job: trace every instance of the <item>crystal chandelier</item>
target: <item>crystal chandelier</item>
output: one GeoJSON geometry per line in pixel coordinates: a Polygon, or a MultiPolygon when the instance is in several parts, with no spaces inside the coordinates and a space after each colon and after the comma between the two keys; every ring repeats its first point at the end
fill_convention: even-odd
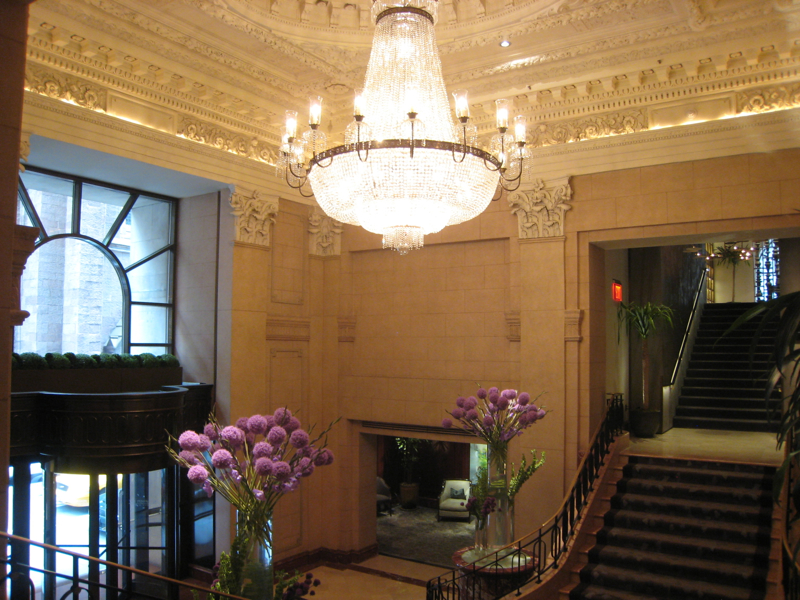
{"type": "Polygon", "coordinates": [[[279,176],[306,197],[314,195],[324,213],[343,223],[358,225],[383,236],[383,248],[391,248],[403,254],[422,247],[424,235],[440,231],[443,227],[470,220],[485,210],[500,185],[509,192],[518,189],[529,151],[525,146],[525,116],[516,116],[513,135],[509,130],[509,101],[496,100],[497,133],[491,140],[488,151],[477,147],[477,128],[469,122],[469,107],[465,90],[454,92],[457,122],[451,118],[434,31],[438,0],[374,0],[372,10],[376,28],[363,90],[356,90],[353,121],[346,127],[344,145],[326,148],[326,135],[319,129],[322,97],[311,97],[308,130],[298,137],[296,112],[288,110],[278,165],[279,176]],[[308,182],[314,194],[303,191],[308,182]]]}

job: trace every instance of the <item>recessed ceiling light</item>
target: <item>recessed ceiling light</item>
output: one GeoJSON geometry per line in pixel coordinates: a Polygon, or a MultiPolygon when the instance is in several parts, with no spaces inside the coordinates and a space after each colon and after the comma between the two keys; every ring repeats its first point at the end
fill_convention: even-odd
{"type": "Polygon", "coordinates": [[[499,45],[502,47],[507,47],[511,45],[511,42],[508,40],[502,40],[499,45]]]}

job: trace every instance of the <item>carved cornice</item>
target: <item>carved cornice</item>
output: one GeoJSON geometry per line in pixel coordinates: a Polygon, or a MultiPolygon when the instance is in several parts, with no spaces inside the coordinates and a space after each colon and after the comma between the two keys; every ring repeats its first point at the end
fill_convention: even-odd
{"type": "Polygon", "coordinates": [[[25,89],[52,98],[64,101],[95,111],[106,112],[107,106],[107,91],[89,82],[79,78],[40,67],[29,63],[26,67],[25,74],[25,89]]]}
{"type": "Polygon", "coordinates": [[[193,118],[184,116],[178,124],[176,135],[184,138],[244,157],[274,165],[277,159],[273,147],[255,138],[251,138],[193,118]]]}
{"type": "Polygon", "coordinates": [[[310,319],[282,317],[271,317],[266,319],[266,339],[274,341],[301,341],[306,342],[310,340],[311,334],[310,319]]]}
{"type": "Polygon", "coordinates": [[[314,256],[341,256],[341,237],[343,229],[343,224],[326,215],[316,206],[309,215],[309,224],[308,228],[309,236],[309,253],[314,256]]]}
{"type": "Polygon", "coordinates": [[[578,342],[582,341],[581,326],[583,311],[579,309],[575,310],[565,310],[565,341],[570,342],[578,342]]]}
{"type": "MultiPolygon", "coordinates": [[[[202,98],[188,91],[181,91],[174,86],[158,82],[150,77],[133,73],[120,67],[110,65],[103,61],[82,55],[67,48],[52,44],[32,35],[28,40],[28,65],[34,63],[47,72],[71,75],[90,82],[97,88],[117,91],[174,111],[214,121],[224,126],[239,129],[252,135],[272,139],[277,144],[279,140],[278,136],[270,134],[260,122],[246,115],[202,98]]],[[[263,111],[266,118],[275,118],[276,114],[263,111]]]]}
{"type": "Polygon", "coordinates": [[[229,202],[233,210],[232,214],[237,217],[236,224],[236,241],[263,246],[270,246],[270,227],[274,222],[279,209],[277,197],[267,197],[258,190],[246,190],[237,186],[236,191],[232,193],[229,202]]]}
{"type": "Polygon", "coordinates": [[[521,317],[519,311],[505,311],[505,317],[507,328],[507,339],[512,342],[521,342],[521,317]]]}
{"type": "Polygon", "coordinates": [[[351,343],[355,341],[356,325],[356,316],[338,317],[338,342],[351,343]]]}
{"type": "Polygon", "coordinates": [[[615,113],[611,113],[582,118],[572,121],[556,123],[539,123],[532,129],[530,144],[535,147],[574,142],[601,137],[634,133],[648,129],[648,121],[647,112],[643,109],[632,109],[615,113]]]}
{"type": "Polygon", "coordinates": [[[779,85],[766,88],[758,88],[747,90],[736,95],[738,113],[757,113],[794,108],[800,106],[800,84],[793,85],[779,85]]]}
{"type": "Polygon", "coordinates": [[[541,179],[536,179],[519,190],[508,195],[508,202],[518,219],[518,235],[520,240],[529,239],[559,237],[564,235],[564,225],[565,213],[572,208],[568,202],[571,198],[572,191],[567,178],[546,182],[541,179]]]}

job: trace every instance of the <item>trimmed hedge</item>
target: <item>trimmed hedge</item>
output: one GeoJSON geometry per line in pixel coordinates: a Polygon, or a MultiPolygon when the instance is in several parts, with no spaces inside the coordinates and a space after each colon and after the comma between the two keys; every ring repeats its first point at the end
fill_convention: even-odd
{"type": "Polygon", "coordinates": [[[117,368],[181,367],[178,360],[173,354],[164,354],[157,357],[150,353],[144,353],[140,355],[122,354],[97,354],[93,355],[68,353],[47,353],[44,357],[36,353],[30,352],[12,354],[12,370],[70,369],[117,368]]]}

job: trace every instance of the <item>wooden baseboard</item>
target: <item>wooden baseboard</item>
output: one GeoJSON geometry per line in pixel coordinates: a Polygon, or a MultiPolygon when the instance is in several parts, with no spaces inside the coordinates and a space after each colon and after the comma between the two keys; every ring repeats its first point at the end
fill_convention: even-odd
{"type": "Polygon", "coordinates": [[[301,553],[275,562],[274,569],[282,571],[291,572],[295,570],[300,570],[324,563],[330,563],[343,565],[361,562],[378,554],[378,545],[374,544],[365,548],[357,550],[334,550],[326,548],[319,548],[314,550],[301,553]]]}

